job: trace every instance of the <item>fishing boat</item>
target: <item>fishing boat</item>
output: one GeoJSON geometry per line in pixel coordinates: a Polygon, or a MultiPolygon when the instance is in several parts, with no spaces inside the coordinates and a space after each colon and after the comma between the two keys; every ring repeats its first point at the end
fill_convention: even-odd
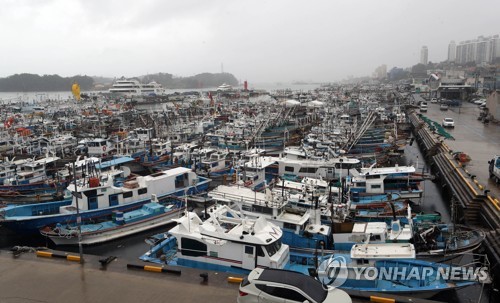
{"type": "MultiPolygon", "coordinates": [[[[413,243],[416,251],[416,256],[420,259],[433,260],[437,261],[442,260],[452,260],[463,256],[464,253],[473,253],[481,244],[485,237],[484,233],[481,229],[455,224],[450,224],[431,222],[423,222],[418,217],[414,217],[409,206],[407,212],[406,223],[396,218],[395,212],[393,218],[390,224],[383,222],[361,222],[351,223],[352,229],[348,232],[338,232],[333,234],[334,250],[340,250],[349,251],[353,245],[367,241],[371,243],[413,243]]],[[[346,230],[349,223],[344,223],[343,229],[346,230]]]]}
{"type": "Polygon", "coordinates": [[[214,150],[205,156],[207,157],[201,159],[200,164],[200,172],[207,176],[215,176],[227,174],[230,169],[229,161],[227,159],[229,152],[226,150],[222,150],[214,150]]]}
{"type": "Polygon", "coordinates": [[[410,205],[410,201],[387,201],[383,202],[361,203],[355,203],[351,202],[350,208],[351,215],[354,221],[366,221],[389,222],[393,219],[395,214],[398,217],[406,217],[410,205]]]}
{"type": "Polygon", "coordinates": [[[80,224],[80,228],[76,223],[65,224],[57,223],[56,225],[46,226],[40,229],[41,235],[47,237],[57,245],[77,245],[80,243],[84,245],[91,245],[109,241],[173,223],[172,219],[179,217],[185,207],[185,203],[178,199],[168,198],[160,203],[154,195],[151,202],[143,205],[139,209],[126,212],[114,211],[111,219],[104,221],[102,219],[97,222],[93,220],[80,224]]]}
{"type": "Polygon", "coordinates": [[[0,191],[0,200],[7,204],[18,204],[39,203],[43,203],[51,201],[57,201],[70,198],[70,197],[64,189],[59,190],[58,188],[42,188],[40,189],[28,190],[20,192],[18,191],[0,191]]]}
{"type": "Polygon", "coordinates": [[[415,224],[413,231],[413,242],[417,250],[417,257],[436,260],[451,259],[459,258],[466,254],[472,253],[480,247],[485,238],[485,234],[481,229],[458,224],[435,223],[433,224],[415,224]]]}
{"type": "Polygon", "coordinates": [[[357,159],[344,157],[322,158],[311,158],[305,159],[286,156],[274,157],[270,159],[266,159],[266,161],[274,161],[277,163],[273,170],[269,169],[268,172],[273,175],[273,177],[286,175],[301,178],[306,177],[317,178],[317,179],[321,178],[328,181],[335,179],[337,180],[348,175],[350,169],[356,166],[361,162],[357,159]]]}
{"type": "Polygon", "coordinates": [[[316,249],[321,241],[327,249],[331,244],[331,228],[327,225],[321,223],[321,210],[319,206],[304,210],[291,209],[289,203],[291,195],[289,193],[273,192],[268,189],[263,192],[257,192],[243,186],[231,186],[221,185],[208,193],[208,194],[216,203],[225,204],[251,218],[265,217],[270,222],[276,225],[283,230],[283,242],[293,248],[312,249],[316,249]]]}
{"type": "Polygon", "coordinates": [[[77,210],[82,220],[111,215],[113,211],[128,211],[136,209],[150,202],[153,195],[160,199],[171,195],[180,196],[202,192],[207,190],[210,179],[200,177],[189,169],[181,167],[161,171],[145,176],[132,176],[129,169],[125,166],[115,167],[113,163],[118,164],[119,158],[99,164],[99,168],[109,167],[106,171],[97,172],[97,170],[87,172],[86,177],[68,186],[67,190],[71,192],[73,198],[55,202],[8,206],[0,209],[0,225],[20,233],[38,233],[41,227],[53,224],[77,221],[77,210]]]}
{"type": "Polygon", "coordinates": [[[39,159],[28,159],[17,165],[15,174],[9,178],[5,178],[2,185],[0,185],[0,191],[14,191],[21,192],[26,190],[30,190],[44,188],[55,187],[55,181],[51,180],[55,170],[53,169],[56,161],[60,159],[59,157],[46,156],[39,159]]]}
{"type": "Polygon", "coordinates": [[[242,185],[255,191],[261,191],[265,189],[266,185],[271,186],[274,184],[275,180],[266,176],[266,168],[275,162],[266,162],[265,158],[261,157],[257,154],[252,155],[254,156],[249,156],[248,160],[241,164],[239,174],[239,182],[244,183],[242,185]]]}
{"type": "Polygon", "coordinates": [[[257,267],[266,267],[283,269],[288,264],[290,256],[289,247],[281,242],[283,234],[279,228],[262,217],[258,219],[248,219],[225,205],[219,205],[209,211],[210,217],[203,222],[195,212],[187,212],[185,216],[174,220],[178,224],[167,232],[166,236],[139,258],[144,261],[162,264],[182,266],[228,272],[247,273],[257,267]]]}
{"type": "Polygon", "coordinates": [[[356,170],[352,170],[352,178],[348,178],[350,185],[350,190],[353,194],[353,202],[358,202],[357,200],[367,199],[373,196],[388,194],[397,194],[403,199],[419,199],[422,197],[423,191],[419,186],[420,182],[423,181],[423,177],[415,174],[416,170],[413,166],[398,166],[398,165],[391,167],[375,167],[376,162],[367,168],[361,168],[359,172],[356,170]]]}
{"type": "Polygon", "coordinates": [[[3,183],[5,179],[15,177],[17,173],[18,167],[20,167],[22,164],[27,162],[31,160],[32,159],[16,159],[14,158],[10,159],[7,157],[2,161],[0,161],[0,184],[4,184],[3,183]]]}
{"type": "Polygon", "coordinates": [[[416,250],[412,243],[389,243],[373,244],[368,242],[355,245],[346,253],[336,253],[323,260],[317,271],[319,280],[326,285],[337,286],[342,289],[369,292],[384,293],[421,298],[429,298],[442,291],[458,289],[479,283],[479,280],[484,281],[488,279],[487,271],[472,268],[460,267],[452,267],[447,264],[425,261],[416,259],[416,250]],[[455,276],[449,274],[454,272],[460,272],[455,276]],[[462,274],[471,270],[470,275],[462,274]]]}

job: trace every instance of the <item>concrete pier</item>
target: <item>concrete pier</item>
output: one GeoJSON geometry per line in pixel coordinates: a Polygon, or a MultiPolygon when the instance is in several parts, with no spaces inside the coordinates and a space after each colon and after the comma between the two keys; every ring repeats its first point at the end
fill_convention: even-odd
{"type": "MultiPolygon", "coordinates": [[[[439,111],[439,104],[430,104],[428,112],[422,115],[415,110],[409,112],[410,121],[413,127],[413,133],[419,145],[427,163],[436,177],[436,181],[442,186],[444,195],[451,208],[454,204],[458,215],[459,223],[476,226],[483,227],[487,235],[483,246],[490,263],[494,265],[500,263],[500,189],[496,183],[488,179],[488,161],[500,151],[500,125],[493,124],[485,125],[476,119],[480,111],[474,104],[464,103],[460,107],[452,108],[447,111],[439,111]],[[424,120],[430,120],[440,124],[444,117],[452,117],[455,121],[455,129],[446,130],[455,139],[447,139],[434,127],[424,120]],[[458,153],[465,153],[470,157],[470,161],[462,161],[458,153]]],[[[500,275],[500,267],[492,266],[497,280],[500,275]]]]}

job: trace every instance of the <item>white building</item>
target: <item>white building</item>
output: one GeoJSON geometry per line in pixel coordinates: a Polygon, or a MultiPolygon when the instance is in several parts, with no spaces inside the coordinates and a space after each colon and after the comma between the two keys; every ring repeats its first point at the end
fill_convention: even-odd
{"type": "Polygon", "coordinates": [[[423,46],[421,50],[420,59],[420,63],[426,65],[428,64],[428,50],[427,46],[423,46]]]}
{"type": "MultiPolygon", "coordinates": [[[[463,64],[467,63],[472,62],[479,64],[484,63],[492,63],[495,59],[500,58],[500,40],[499,35],[486,37],[480,36],[474,40],[468,40],[460,42],[456,47],[456,62],[463,64]]],[[[448,55],[450,59],[450,52],[448,55]]],[[[450,51],[450,45],[449,47],[449,53],[450,51]]]]}

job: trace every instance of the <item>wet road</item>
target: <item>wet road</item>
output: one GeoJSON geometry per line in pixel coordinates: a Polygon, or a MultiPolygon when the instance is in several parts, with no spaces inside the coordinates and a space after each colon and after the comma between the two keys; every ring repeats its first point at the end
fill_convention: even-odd
{"type": "Polygon", "coordinates": [[[489,189],[493,196],[500,197],[500,187],[489,178],[488,167],[488,161],[492,159],[494,155],[500,154],[500,124],[490,123],[486,125],[477,119],[479,115],[480,111],[477,105],[467,102],[463,102],[461,107],[451,107],[446,111],[439,110],[440,104],[427,102],[428,106],[428,112],[423,114],[434,121],[441,123],[445,117],[453,118],[455,122],[455,128],[446,128],[447,132],[453,136],[456,140],[445,140],[444,142],[451,150],[463,152],[471,156],[471,161],[466,165],[466,169],[472,174],[477,176],[477,180],[488,189],[489,189]]]}

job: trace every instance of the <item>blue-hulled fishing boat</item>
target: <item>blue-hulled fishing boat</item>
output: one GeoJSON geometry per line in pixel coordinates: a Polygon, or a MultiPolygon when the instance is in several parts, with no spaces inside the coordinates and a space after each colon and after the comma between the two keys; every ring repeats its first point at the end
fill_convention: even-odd
{"type": "MultiPolygon", "coordinates": [[[[132,176],[129,170],[125,165],[117,169],[113,166],[110,170],[98,173],[89,173],[85,179],[79,179],[76,184],[72,184],[67,188],[72,194],[72,198],[56,202],[11,206],[0,209],[0,224],[5,227],[21,233],[39,233],[39,229],[44,226],[59,223],[76,222],[77,208],[82,220],[87,220],[111,215],[113,211],[129,211],[139,208],[143,205],[150,202],[153,194],[160,200],[164,197],[172,195],[179,196],[199,193],[207,190],[210,179],[201,177],[187,168],[179,167],[162,171],[146,176],[132,176]]],[[[110,163],[106,164],[102,163],[100,167],[111,167],[110,163]]],[[[117,159],[109,162],[119,163],[117,159]]]]}
{"type": "Polygon", "coordinates": [[[179,217],[185,207],[185,203],[179,199],[169,198],[165,201],[160,203],[154,196],[152,202],[145,204],[139,209],[126,212],[115,211],[110,219],[96,222],[92,220],[84,222],[80,225],[80,241],[79,236],[78,224],[74,223],[64,225],[60,223],[50,226],[46,226],[39,230],[41,234],[49,238],[57,245],[77,245],[81,243],[84,245],[89,245],[101,243],[166,225],[173,223],[172,219],[179,217]]]}
{"type": "Polygon", "coordinates": [[[447,264],[426,261],[415,259],[416,253],[415,247],[409,243],[394,243],[374,244],[364,243],[354,245],[349,253],[336,253],[323,259],[317,271],[319,280],[328,285],[333,285],[345,290],[353,290],[367,292],[385,293],[422,298],[429,298],[442,291],[462,288],[482,282],[486,282],[490,279],[486,268],[479,268],[453,267],[447,264]]]}

